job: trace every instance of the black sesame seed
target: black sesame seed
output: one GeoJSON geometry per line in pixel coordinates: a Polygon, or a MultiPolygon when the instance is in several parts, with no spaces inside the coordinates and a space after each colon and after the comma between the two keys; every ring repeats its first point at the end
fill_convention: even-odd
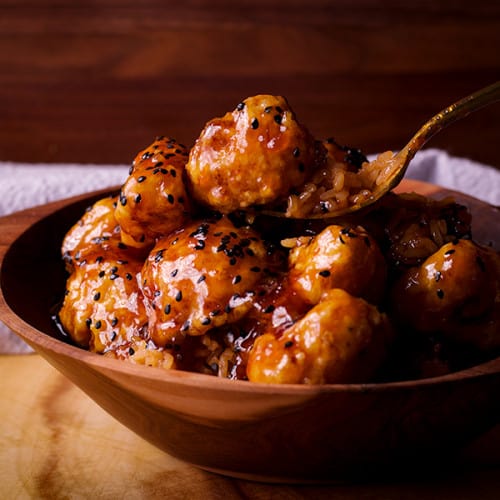
{"type": "Polygon", "coordinates": [[[438,282],[441,280],[442,276],[441,272],[439,271],[438,270],[435,274],[435,281],[438,282]]]}
{"type": "Polygon", "coordinates": [[[265,113],[270,113],[272,109],[272,106],[267,106],[264,110],[265,113]]]}
{"type": "Polygon", "coordinates": [[[112,280],[112,281],[118,278],[119,276],[120,275],[114,273],[110,275],[110,280],[112,280]]]}
{"type": "Polygon", "coordinates": [[[225,309],[224,309],[227,314],[231,313],[232,309],[230,305],[228,305],[230,304],[226,305],[225,309]]]}
{"type": "Polygon", "coordinates": [[[137,194],[134,201],[135,201],[136,204],[140,203],[142,199],[142,198],[141,194],[137,194]]]}
{"type": "Polygon", "coordinates": [[[133,277],[130,273],[126,273],[125,277],[127,277],[125,278],[130,281],[134,278],[133,277]]]}
{"type": "Polygon", "coordinates": [[[211,319],[208,317],[206,317],[201,320],[201,324],[205,326],[210,324],[211,323],[211,319]]]}
{"type": "Polygon", "coordinates": [[[232,284],[236,284],[240,282],[242,278],[241,277],[240,275],[237,275],[233,278],[232,283],[232,284]]]}
{"type": "Polygon", "coordinates": [[[455,253],[455,250],[453,249],[449,249],[451,250],[447,250],[444,254],[446,256],[447,256],[451,255],[455,253]]]}
{"type": "Polygon", "coordinates": [[[201,240],[197,240],[197,242],[195,246],[194,247],[195,250],[201,250],[205,248],[205,241],[201,240]]]}
{"type": "Polygon", "coordinates": [[[131,346],[128,351],[130,356],[131,356],[135,354],[135,351],[131,346]]]}
{"type": "Polygon", "coordinates": [[[179,290],[176,295],[175,298],[176,301],[178,302],[182,301],[182,291],[179,290]]]}
{"type": "Polygon", "coordinates": [[[257,118],[253,118],[251,122],[251,125],[252,129],[257,129],[259,126],[259,122],[257,118]]]}
{"type": "Polygon", "coordinates": [[[98,293],[95,293],[94,298],[93,296],[94,301],[99,301],[101,297],[101,293],[100,292],[96,292],[98,293]]]}
{"type": "Polygon", "coordinates": [[[216,309],[212,311],[211,310],[210,315],[213,317],[220,315],[222,311],[220,309],[216,309]]]}
{"type": "Polygon", "coordinates": [[[86,321],[86,326],[89,328],[91,326],[92,322],[91,318],[87,318],[86,321]]]}
{"type": "Polygon", "coordinates": [[[186,320],[181,328],[181,332],[186,332],[190,327],[190,321],[188,320],[186,320]]]}
{"type": "Polygon", "coordinates": [[[229,261],[230,266],[231,265],[235,265],[237,262],[237,261],[236,257],[231,257],[229,261]]]}
{"type": "Polygon", "coordinates": [[[282,116],[278,114],[274,116],[274,120],[277,124],[281,125],[282,121],[282,116]]]}
{"type": "Polygon", "coordinates": [[[341,235],[339,233],[339,239],[342,244],[345,244],[345,242],[341,235]]]}
{"type": "Polygon", "coordinates": [[[244,109],[245,105],[245,103],[244,102],[240,102],[236,107],[237,112],[238,111],[242,111],[244,109]]]}
{"type": "Polygon", "coordinates": [[[111,326],[113,327],[117,325],[118,323],[118,317],[117,319],[116,317],[112,319],[111,322],[111,326]]]}
{"type": "Polygon", "coordinates": [[[167,304],[164,309],[164,313],[168,315],[169,313],[170,315],[171,309],[171,305],[169,304],[167,304]]]}
{"type": "Polygon", "coordinates": [[[292,155],[295,157],[299,157],[300,155],[300,149],[297,147],[293,149],[292,155]]]}
{"type": "Polygon", "coordinates": [[[167,197],[168,202],[171,204],[173,204],[175,200],[174,201],[174,196],[172,194],[168,194],[167,197]]]}
{"type": "Polygon", "coordinates": [[[157,264],[163,257],[163,254],[164,250],[162,249],[158,251],[157,252],[155,255],[154,260],[157,264]]]}
{"type": "Polygon", "coordinates": [[[103,277],[105,276],[105,270],[104,272],[103,270],[99,272],[98,277],[102,278],[103,277]]]}
{"type": "Polygon", "coordinates": [[[120,204],[123,206],[125,206],[127,203],[127,199],[123,193],[120,193],[119,200],[120,200],[120,204]]]}
{"type": "Polygon", "coordinates": [[[96,321],[94,326],[95,326],[96,329],[100,329],[102,327],[102,323],[99,319],[98,321],[96,321]]]}
{"type": "Polygon", "coordinates": [[[438,289],[436,292],[437,295],[439,299],[443,299],[444,297],[444,291],[442,289],[438,289]]]}
{"type": "Polygon", "coordinates": [[[114,341],[115,340],[117,336],[117,332],[116,331],[112,331],[111,337],[111,341],[114,341]]]}
{"type": "Polygon", "coordinates": [[[202,275],[198,278],[197,283],[200,283],[206,280],[206,276],[204,275],[202,275]]]}
{"type": "Polygon", "coordinates": [[[321,277],[325,277],[325,278],[330,276],[331,274],[332,273],[328,270],[323,270],[319,272],[319,274],[321,277]]]}
{"type": "Polygon", "coordinates": [[[137,178],[137,182],[140,183],[144,182],[146,180],[146,176],[142,176],[144,175],[141,176],[137,178]]]}
{"type": "Polygon", "coordinates": [[[286,342],[285,342],[284,346],[285,348],[289,348],[293,346],[294,344],[294,342],[290,340],[286,342]]]}
{"type": "Polygon", "coordinates": [[[170,174],[173,175],[171,176],[175,178],[177,174],[176,170],[175,169],[171,169],[170,172],[170,174]]]}
{"type": "Polygon", "coordinates": [[[270,313],[274,311],[275,310],[275,306],[271,304],[272,305],[268,305],[263,311],[265,313],[270,313]]]}
{"type": "Polygon", "coordinates": [[[260,272],[261,270],[262,269],[258,266],[254,266],[250,268],[250,271],[255,272],[260,272]]]}
{"type": "Polygon", "coordinates": [[[175,277],[178,273],[178,269],[175,269],[170,273],[171,277],[175,277]]]}

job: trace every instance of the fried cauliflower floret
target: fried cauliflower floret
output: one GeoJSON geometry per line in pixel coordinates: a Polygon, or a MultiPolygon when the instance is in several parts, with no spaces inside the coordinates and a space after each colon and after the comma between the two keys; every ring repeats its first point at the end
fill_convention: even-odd
{"type": "Polygon", "coordinates": [[[140,152],[135,159],[129,175],[122,187],[116,207],[115,214],[116,219],[121,226],[122,240],[125,244],[137,247],[151,246],[157,237],[166,235],[179,228],[189,216],[190,208],[190,201],[185,186],[184,179],[185,165],[188,153],[186,148],[173,140],[165,137],[159,137],[146,149],[140,152]]]}
{"type": "Polygon", "coordinates": [[[62,245],[62,254],[68,271],[72,270],[75,264],[87,250],[98,246],[105,247],[112,244],[117,245],[120,241],[120,228],[115,218],[114,214],[117,197],[113,196],[109,196],[98,201],[88,208],[84,214],[65,235],[62,245]]]}
{"type": "Polygon", "coordinates": [[[187,225],[181,230],[158,241],[145,262],[142,272],[141,287],[146,300],[147,314],[149,318],[149,335],[159,347],[182,342],[184,336],[201,335],[212,328],[236,321],[245,315],[251,308],[255,293],[255,286],[265,271],[267,260],[265,245],[256,232],[244,227],[237,228],[227,217],[216,220],[195,222],[187,225]]]}
{"type": "Polygon", "coordinates": [[[196,199],[209,206],[226,213],[253,205],[267,204],[287,195],[291,188],[301,185],[305,179],[314,162],[314,140],[307,130],[297,122],[295,115],[283,97],[267,95],[258,95],[248,98],[238,105],[234,111],[208,122],[191,151],[186,168],[192,191],[196,199]]]}
{"type": "Polygon", "coordinates": [[[479,245],[469,240],[459,240],[458,242],[445,244],[440,249],[425,260],[420,266],[412,268],[403,274],[392,290],[392,309],[400,322],[411,326],[418,331],[426,333],[438,332],[453,340],[470,344],[480,349],[500,348],[500,256],[493,250],[479,245]]]}
{"type": "Polygon", "coordinates": [[[333,288],[341,288],[355,296],[362,297],[373,303],[377,303],[384,293],[387,273],[385,260],[375,240],[361,227],[345,227],[337,225],[330,225],[314,237],[302,237],[295,240],[295,246],[291,251],[289,257],[289,279],[290,285],[304,301],[311,305],[317,304],[325,292],[333,288]]]}
{"type": "Polygon", "coordinates": [[[364,382],[370,380],[385,360],[393,335],[391,327],[386,316],[362,299],[354,297],[340,289],[333,289],[324,295],[323,299],[302,318],[278,337],[272,334],[265,334],[257,338],[249,355],[247,370],[248,379],[253,382],[307,384],[364,382]]]}
{"type": "Polygon", "coordinates": [[[105,251],[88,252],[77,265],[67,281],[65,298],[59,316],[62,326],[75,343],[94,352],[102,353],[113,350],[126,343],[134,336],[139,336],[147,322],[142,297],[137,280],[137,275],[142,266],[142,261],[136,259],[126,250],[112,248],[105,251]]]}

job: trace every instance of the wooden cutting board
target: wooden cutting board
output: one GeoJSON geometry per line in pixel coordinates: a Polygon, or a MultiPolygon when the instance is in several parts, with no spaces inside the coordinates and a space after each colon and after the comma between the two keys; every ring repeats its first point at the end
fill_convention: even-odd
{"type": "Polygon", "coordinates": [[[303,498],[374,499],[464,499],[468,498],[497,499],[500,494],[500,425],[464,451],[457,466],[449,471],[436,471],[435,477],[371,484],[342,484],[317,486],[271,485],[227,478],[194,468],[158,450],[115,421],[75,386],[36,354],[23,355],[0,355],[1,402],[0,407],[0,499],[45,498],[55,499],[70,498],[128,499],[141,498],[198,499],[299,499],[303,498]]]}

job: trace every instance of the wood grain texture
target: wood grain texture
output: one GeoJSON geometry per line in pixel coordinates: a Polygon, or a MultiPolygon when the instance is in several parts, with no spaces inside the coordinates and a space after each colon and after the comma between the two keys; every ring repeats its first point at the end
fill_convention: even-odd
{"type": "Polygon", "coordinates": [[[310,486],[274,485],[228,478],[192,467],[157,449],[120,424],[100,408],[72,383],[37,355],[11,356],[0,356],[0,378],[2,382],[2,402],[0,406],[0,497],[5,498],[60,498],[141,499],[145,498],[194,499],[319,499],[339,498],[345,500],[365,498],[401,499],[414,500],[439,498],[445,500],[478,498],[496,500],[500,486],[500,428],[497,427],[464,450],[455,470],[446,470],[441,468],[432,475],[410,479],[396,478],[391,481],[310,486]]]}
{"type": "MultiPolygon", "coordinates": [[[[400,148],[428,117],[454,101],[499,78],[500,7],[497,1],[448,0],[408,2],[361,0],[354,3],[343,0],[263,0],[234,2],[229,0],[189,0],[182,2],[107,0],[61,2],[0,0],[0,63],[3,69],[0,76],[0,159],[20,161],[62,161],[127,163],[157,135],[165,133],[191,146],[207,119],[224,114],[247,96],[264,92],[285,95],[301,120],[319,138],[335,136],[339,142],[362,148],[367,153],[400,148]]],[[[500,132],[500,104],[483,110],[439,135],[431,145],[500,167],[500,154],[495,146],[500,132]]]]}

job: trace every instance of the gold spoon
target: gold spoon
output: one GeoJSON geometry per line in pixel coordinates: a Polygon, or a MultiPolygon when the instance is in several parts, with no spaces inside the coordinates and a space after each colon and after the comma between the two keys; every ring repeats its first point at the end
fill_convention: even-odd
{"type": "MultiPolygon", "coordinates": [[[[410,140],[402,150],[388,158],[385,152],[382,162],[386,164],[383,169],[386,175],[381,183],[376,186],[369,197],[348,206],[319,214],[306,215],[299,217],[290,216],[293,218],[316,219],[327,218],[334,218],[358,211],[365,208],[374,203],[400,183],[406,172],[409,164],[417,152],[425,143],[439,132],[454,122],[487,105],[500,100],[500,81],[477,91],[442,110],[426,122],[410,140]]],[[[265,211],[268,215],[287,217],[285,213],[265,211]]]]}

